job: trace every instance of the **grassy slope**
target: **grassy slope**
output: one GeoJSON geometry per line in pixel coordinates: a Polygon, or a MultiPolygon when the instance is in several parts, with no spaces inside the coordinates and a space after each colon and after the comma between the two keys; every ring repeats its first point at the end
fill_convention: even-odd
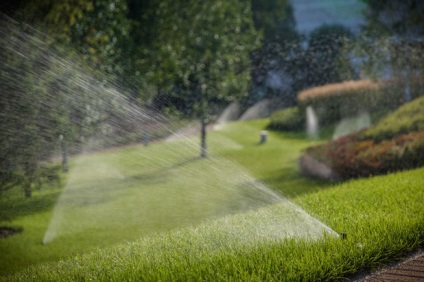
{"type": "Polygon", "coordinates": [[[258,179],[264,182],[270,187],[285,196],[290,198],[319,189],[332,186],[328,182],[320,181],[299,177],[299,170],[297,164],[297,160],[301,151],[317,142],[305,140],[307,134],[297,133],[290,133],[270,132],[268,137],[267,143],[262,145],[258,144],[260,130],[267,125],[268,120],[258,120],[242,123],[228,123],[219,134],[237,142],[243,146],[240,150],[227,150],[222,153],[230,159],[239,163],[246,168],[258,179]]]}
{"type": "Polygon", "coordinates": [[[54,202],[58,199],[60,191],[49,189],[34,193],[34,197],[28,201],[18,197],[11,201],[0,200],[0,226],[5,225],[23,226],[24,230],[21,234],[0,240],[0,274],[11,273],[25,267],[45,261],[62,259],[77,253],[86,252],[95,248],[108,246],[124,241],[131,241],[148,234],[200,223],[206,219],[242,211],[254,205],[262,205],[261,199],[252,199],[231,187],[242,185],[251,177],[241,168],[217,157],[217,155],[226,154],[243,165],[251,164],[250,170],[255,172],[253,176],[263,180],[285,195],[295,195],[309,191],[315,187],[320,187],[326,184],[298,178],[296,160],[299,150],[311,142],[302,141],[302,135],[297,138],[284,140],[272,133],[266,145],[258,146],[259,132],[265,125],[265,121],[227,125],[222,131],[210,133],[209,142],[212,158],[205,160],[198,160],[197,138],[167,143],[155,143],[148,147],[136,146],[73,158],[67,184],[60,196],[58,205],[53,209],[54,202]],[[41,244],[47,230],[52,230],[46,234],[54,240],[45,245],[41,244]]]}
{"type": "Polygon", "coordinates": [[[410,102],[405,104],[400,107],[395,111],[379,121],[379,122],[364,132],[362,133],[362,137],[368,139],[375,139],[379,140],[392,138],[397,135],[404,134],[415,131],[424,131],[424,97],[420,97],[410,102]]]}
{"type": "MultiPolygon", "coordinates": [[[[386,262],[405,252],[422,245],[424,240],[422,230],[424,215],[422,211],[423,191],[423,169],[367,180],[353,181],[339,186],[329,187],[322,183],[297,178],[294,162],[300,149],[306,147],[309,143],[293,136],[281,139],[279,135],[271,133],[268,144],[258,145],[258,130],[264,126],[263,120],[246,123],[228,125],[221,131],[211,136],[211,144],[219,145],[226,144],[226,148],[222,153],[247,167],[254,175],[276,189],[293,197],[298,204],[339,232],[348,233],[347,241],[330,237],[322,241],[311,243],[289,241],[283,242],[265,240],[253,241],[249,244],[240,246],[239,240],[228,240],[228,229],[220,221],[202,226],[196,229],[190,228],[153,237],[148,236],[129,244],[123,244],[109,249],[97,250],[91,255],[84,255],[72,260],[46,266],[40,266],[19,274],[12,279],[59,280],[73,280],[94,277],[101,279],[137,279],[141,277],[147,280],[204,279],[208,280],[249,279],[266,280],[291,279],[322,280],[335,279],[353,273],[360,268],[386,262]],[[307,193],[325,187],[329,189],[307,193]]],[[[42,240],[25,237],[32,231],[26,229],[25,233],[0,243],[0,247],[8,246],[10,251],[20,246],[28,252],[28,256],[37,256],[31,245],[42,240]],[[24,238],[33,240],[26,245],[24,238]]],[[[19,220],[45,225],[45,219],[37,220],[41,213],[18,218],[12,222],[19,225],[19,220]]],[[[228,221],[233,225],[241,222],[241,228],[255,213],[231,217],[228,221]]],[[[164,176],[153,162],[148,168],[157,174],[148,179],[148,183],[156,183],[164,176]]],[[[278,217],[282,212],[278,204],[264,209],[278,217]]],[[[134,176],[140,168],[129,163],[124,173],[134,176]]],[[[164,150],[160,147],[151,147],[152,154],[157,155],[164,150]]],[[[130,155],[136,154],[135,148],[128,148],[130,155]]],[[[172,159],[172,155],[163,156],[165,160],[172,159]]],[[[84,242],[87,236],[76,237],[84,242]]],[[[59,243],[52,251],[60,250],[59,243]]],[[[128,158],[123,158],[124,166],[128,158]]],[[[99,235],[93,232],[94,239],[99,235]]],[[[177,222],[174,227],[182,225],[177,222]]]]}

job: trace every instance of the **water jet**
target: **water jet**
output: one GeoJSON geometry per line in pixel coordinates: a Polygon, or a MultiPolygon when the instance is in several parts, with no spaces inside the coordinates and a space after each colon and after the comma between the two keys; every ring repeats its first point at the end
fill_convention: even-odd
{"type": "Polygon", "coordinates": [[[318,117],[313,107],[311,106],[307,106],[306,111],[306,122],[307,134],[308,138],[312,139],[316,139],[318,138],[318,134],[319,126],[318,117]]]}

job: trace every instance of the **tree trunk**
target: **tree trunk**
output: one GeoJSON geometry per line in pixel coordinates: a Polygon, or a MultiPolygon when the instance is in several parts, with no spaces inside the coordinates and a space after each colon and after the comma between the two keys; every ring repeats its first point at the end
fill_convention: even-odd
{"type": "Polygon", "coordinates": [[[410,102],[412,99],[410,91],[410,68],[411,67],[407,66],[405,71],[404,74],[405,81],[404,92],[404,98],[405,102],[410,102]]]}
{"type": "Polygon", "coordinates": [[[201,149],[200,156],[202,158],[206,158],[207,156],[206,136],[206,123],[207,125],[206,116],[206,110],[207,112],[205,97],[205,90],[203,87],[201,93],[200,108],[201,114],[200,112],[201,118],[200,117],[201,129],[201,138],[200,151],[201,149]]]}
{"type": "Polygon", "coordinates": [[[64,172],[68,172],[68,157],[67,146],[66,141],[62,138],[61,142],[62,160],[62,171],[64,172]]]}
{"type": "Polygon", "coordinates": [[[206,120],[205,115],[206,114],[202,113],[201,120],[201,150],[200,157],[205,158],[207,157],[206,137],[206,120]]]}
{"type": "Polygon", "coordinates": [[[24,193],[26,198],[31,198],[32,194],[31,189],[31,183],[25,183],[24,186],[24,193]]]}

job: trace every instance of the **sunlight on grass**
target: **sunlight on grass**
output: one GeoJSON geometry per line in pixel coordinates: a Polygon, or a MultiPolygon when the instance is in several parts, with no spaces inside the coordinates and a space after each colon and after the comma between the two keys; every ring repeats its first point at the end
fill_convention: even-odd
{"type": "MultiPolygon", "coordinates": [[[[27,244],[22,244],[19,240],[9,239],[0,245],[4,247],[7,255],[2,258],[5,262],[13,253],[7,250],[18,244],[20,263],[14,264],[16,269],[36,262],[29,258],[39,251],[38,261],[53,259],[98,247],[108,246],[124,240],[133,240],[145,235],[198,224],[206,220],[256,209],[283,200],[280,196],[263,185],[258,179],[268,184],[278,184],[281,180],[282,168],[287,170],[283,177],[298,181],[296,162],[298,150],[309,143],[282,139],[278,134],[270,134],[268,143],[258,146],[259,132],[265,126],[267,120],[224,125],[220,131],[210,132],[209,141],[210,157],[206,159],[198,159],[198,137],[182,138],[169,142],[153,143],[147,147],[143,146],[132,146],[120,149],[73,157],[67,183],[51,213],[47,210],[42,220],[29,212],[25,217],[14,220],[13,224],[24,226],[25,232],[21,236],[28,237],[27,244]],[[35,233],[31,232],[36,224],[40,225],[35,233]],[[276,179],[268,179],[275,175],[276,179]]],[[[273,187],[283,194],[290,190],[292,183],[273,187]]],[[[313,182],[308,180],[300,180],[306,183],[313,182]]]]}
{"type": "Polygon", "coordinates": [[[306,141],[301,133],[282,134],[271,132],[266,143],[259,145],[259,132],[265,127],[267,120],[239,123],[230,123],[209,135],[210,158],[198,159],[198,137],[142,146],[133,146],[73,158],[67,184],[60,197],[57,190],[41,190],[30,201],[39,202],[37,196],[48,197],[38,210],[27,206],[28,212],[8,212],[8,222],[2,216],[2,222],[23,227],[25,232],[0,241],[2,274],[12,273],[47,260],[53,262],[23,271],[10,278],[14,280],[79,280],[83,279],[118,280],[196,280],[201,279],[217,281],[231,280],[276,280],[280,279],[335,280],[394,259],[424,244],[422,203],[424,199],[423,190],[423,169],[339,184],[329,184],[300,177],[297,166],[297,159],[301,150],[316,142],[306,141]],[[56,264],[52,261],[77,255],[79,257],[56,264]],[[341,240],[336,233],[347,233],[347,240],[341,240]],[[288,195],[295,204],[285,201],[280,195],[288,195]],[[58,203],[53,210],[52,204],[58,196],[58,203]]]}

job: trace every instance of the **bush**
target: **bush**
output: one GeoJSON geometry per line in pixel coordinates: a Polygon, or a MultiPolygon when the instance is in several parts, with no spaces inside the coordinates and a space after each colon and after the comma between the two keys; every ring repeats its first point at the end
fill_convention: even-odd
{"type": "Polygon", "coordinates": [[[321,125],[332,124],[339,121],[341,118],[357,114],[362,110],[375,111],[380,105],[382,98],[381,84],[368,80],[361,80],[359,81],[348,81],[340,83],[332,84],[311,88],[303,91],[298,94],[298,101],[301,108],[304,109],[308,106],[312,106],[314,108],[318,115],[321,125]]]}
{"type": "Polygon", "coordinates": [[[407,84],[409,84],[409,89],[411,98],[415,99],[424,95],[424,93],[422,90],[424,87],[424,78],[418,75],[410,76],[409,83],[407,83],[404,77],[396,77],[389,80],[384,81],[383,86],[383,90],[385,98],[383,102],[384,105],[392,108],[396,108],[402,105],[406,101],[405,94],[405,88],[407,84]]]}
{"type": "Polygon", "coordinates": [[[354,178],[382,174],[399,170],[409,169],[419,167],[424,165],[424,132],[414,132],[411,133],[399,135],[392,139],[379,142],[374,140],[359,140],[359,134],[353,134],[319,146],[308,148],[306,151],[307,154],[331,167],[342,179],[354,178]]]}
{"type": "Polygon", "coordinates": [[[297,107],[289,108],[277,111],[272,114],[270,118],[271,120],[268,126],[268,129],[281,130],[291,131],[298,130],[304,127],[306,122],[305,118],[305,114],[297,107]]]}
{"type": "Polygon", "coordinates": [[[385,118],[381,120],[374,126],[361,134],[361,139],[365,139],[384,140],[392,138],[397,135],[415,131],[424,131],[424,96],[403,105],[394,112],[385,118]]]}

